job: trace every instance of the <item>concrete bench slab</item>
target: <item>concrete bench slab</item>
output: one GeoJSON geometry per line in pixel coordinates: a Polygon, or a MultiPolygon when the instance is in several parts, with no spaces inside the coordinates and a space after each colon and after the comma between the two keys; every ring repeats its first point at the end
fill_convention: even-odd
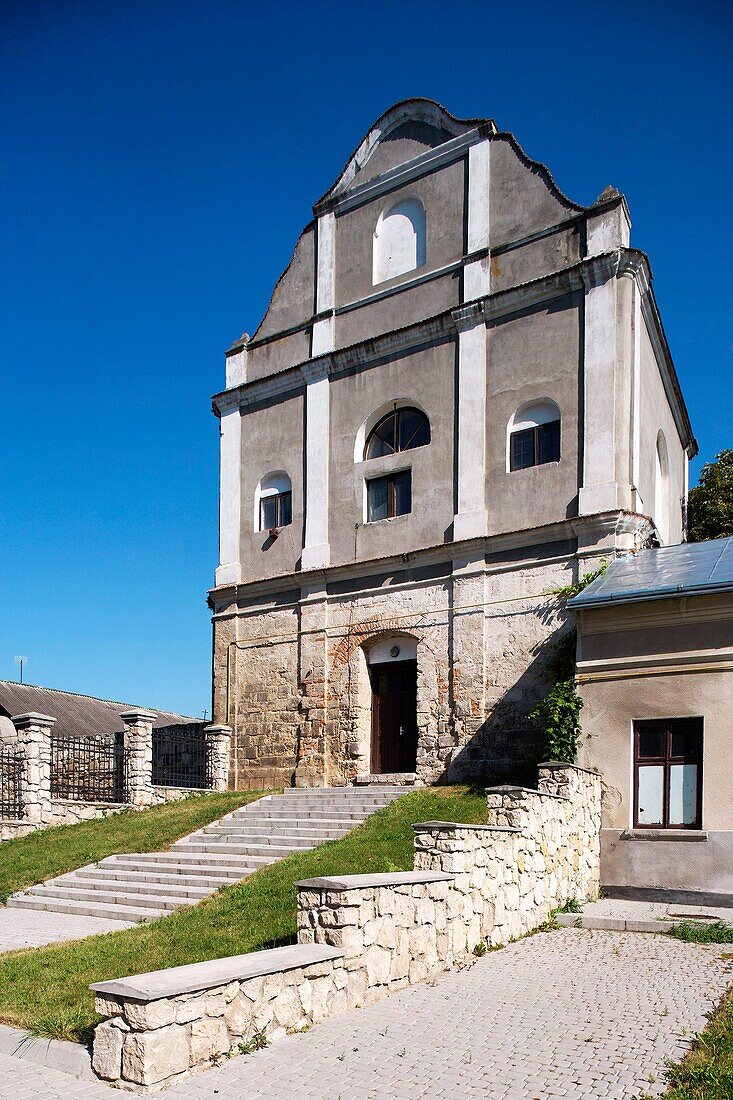
{"type": "Polygon", "coordinates": [[[175,997],[185,994],[228,985],[230,983],[344,958],[344,951],[320,944],[289,946],[166,969],[93,984],[89,987],[95,994],[143,1002],[175,997]]]}

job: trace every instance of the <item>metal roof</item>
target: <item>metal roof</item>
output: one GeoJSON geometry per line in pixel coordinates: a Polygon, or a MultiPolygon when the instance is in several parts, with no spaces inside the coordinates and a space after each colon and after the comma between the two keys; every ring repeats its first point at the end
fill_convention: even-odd
{"type": "Polygon", "coordinates": [[[720,591],[733,590],[733,536],[697,543],[687,543],[641,551],[615,559],[603,575],[593,582],[577,596],[568,601],[568,607],[574,610],[590,607],[720,591]]]}
{"type": "MultiPolygon", "coordinates": [[[[37,712],[56,717],[54,732],[67,736],[107,735],[125,729],[119,715],[126,710],[137,709],[134,705],[96,698],[48,688],[0,680],[0,714],[9,717],[28,712],[37,712]]],[[[173,725],[196,723],[202,720],[145,707],[158,716],[152,725],[157,728],[173,725]]]]}

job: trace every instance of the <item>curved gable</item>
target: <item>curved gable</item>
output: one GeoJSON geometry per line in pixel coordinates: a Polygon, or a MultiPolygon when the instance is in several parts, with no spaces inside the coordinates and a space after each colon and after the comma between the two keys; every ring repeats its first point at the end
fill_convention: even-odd
{"type": "Polygon", "coordinates": [[[478,119],[459,119],[449,113],[443,106],[432,100],[417,98],[402,101],[387,110],[374,124],[350,157],[335,183],[314,205],[314,213],[350,189],[481,125],[494,127],[492,120],[478,119]]]}

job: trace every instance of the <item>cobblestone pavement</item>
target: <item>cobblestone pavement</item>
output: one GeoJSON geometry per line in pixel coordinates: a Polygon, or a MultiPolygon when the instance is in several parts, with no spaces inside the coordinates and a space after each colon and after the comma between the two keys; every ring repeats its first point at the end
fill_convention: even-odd
{"type": "MultiPolygon", "coordinates": [[[[668,1057],[678,1061],[733,977],[729,948],[686,944],[658,935],[568,929],[530,937],[437,981],[392,995],[365,1009],[345,1015],[251,1055],[235,1058],[220,1068],[200,1073],[165,1092],[166,1100],[248,1100],[259,1097],[281,1100],[365,1100],[376,1097],[409,1100],[622,1100],[664,1093],[664,1067],[668,1057]]],[[[109,1090],[101,1084],[85,1084],[63,1074],[0,1056],[0,1097],[26,1100],[42,1093],[47,1100],[110,1100],[109,1090]]]]}
{"type": "Polygon", "coordinates": [[[49,943],[83,938],[91,935],[120,930],[132,926],[127,922],[94,917],[63,915],[40,910],[36,911],[0,907],[0,953],[30,947],[36,947],[49,943]]]}

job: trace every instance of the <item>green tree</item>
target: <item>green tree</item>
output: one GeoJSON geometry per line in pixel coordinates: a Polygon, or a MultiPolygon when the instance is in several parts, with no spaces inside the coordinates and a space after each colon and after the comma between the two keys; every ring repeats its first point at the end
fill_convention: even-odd
{"type": "Polygon", "coordinates": [[[699,480],[699,484],[690,491],[688,501],[688,541],[695,542],[733,535],[733,450],[723,450],[716,457],[715,461],[704,465],[699,480]]]}

